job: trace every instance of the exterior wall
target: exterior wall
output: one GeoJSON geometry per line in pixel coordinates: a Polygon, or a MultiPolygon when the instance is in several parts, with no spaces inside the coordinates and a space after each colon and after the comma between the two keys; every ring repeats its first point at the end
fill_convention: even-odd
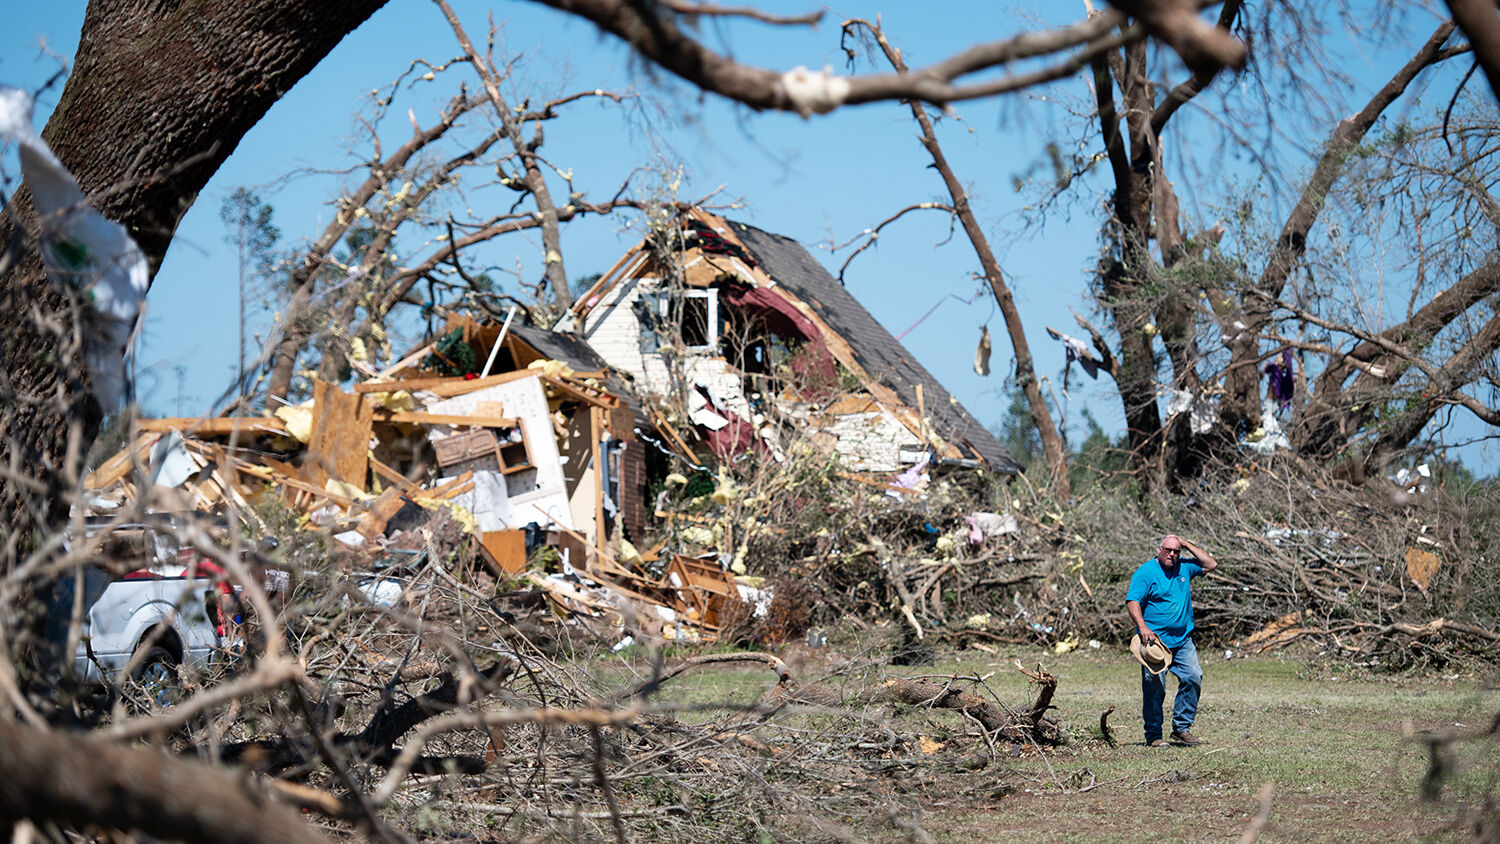
{"type": "Polygon", "coordinates": [[[908,429],[888,413],[880,411],[839,416],[821,428],[836,437],[835,450],[845,464],[854,471],[900,471],[907,467],[900,459],[901,449],[922,449],[922,442],[908,429]]]}
{"type": "MultiPolygon", "coordinates": [[[[468,394],[428,404],[427,411],[439,414],[473,415],[478,402],[501,402],[505,415],[519,418],[525,430],[527,449],[533,469],[503,475],[503,484],[480,490],[478,483],[471,499],[455,498],[469,509],[495,513],[495,519],[509,528],[520,528],[533,521],[541,523],[551,519],[570,528],[574,527],[568,505],[566,485],[545,392],[539,378],[533,377],[491,387],[468,394]]],[[[438,439],[447,434],[447,426],[434,426],[429,436],[438,439]]]]}
{"type": "Polygon", "coordinates": [[[579,334],[612,368],[630,374],[640,381],[645,379],[646,367],[640,348],[640,327],[634,308],[635,302],[639,299],[643,283],[648,285],[654,280],[626,279],[609,291],[605,300],[588,312],[579,334]]]}
{"type": "MultiPolygon", "coordinates": [[[[598,305],[587,314],[580,334],[612,368],[631,374],[648,393],[662,397],[671,397],[674,387],[667,363],[659,354],[641,352],[642,327],[636,315],[635,304],[645,292],[654,291],[656,279],[625,279],[598,305]]],[[[687,383],[705,386],[721,402],[724,408],[747,419],[751,416],[750,403],[744,398],[740,374],[729,369],[722,359],[712,355],[690,354],[685,361],[683,375],[687,383]]]]}

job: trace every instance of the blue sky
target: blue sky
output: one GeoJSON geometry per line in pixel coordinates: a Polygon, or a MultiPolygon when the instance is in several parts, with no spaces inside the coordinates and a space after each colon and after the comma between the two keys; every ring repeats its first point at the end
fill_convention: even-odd
{"type": "MultiPolygon", "coordinates": [[[[718,198],[744,201],[727,215],[799,240],[835,270],[844,257],[819,246],[846,241],[908,204],[947,198],[919,143],[908,109],[896,103],[847,109],[816,119],[750,112],[651,73],[617,41],[599,36],[592,26],[530,2],[457,2],[453,4],[473,37],[482,43],[489,14],[504,25],[499,40],[505,53],[527,55],[510,92],[540,101],[584,89],[636,90],[647,96],[624,108],[581,101],[548,126],[544,153],[594,199],[608,198],[628,172],[642,165],[683,169],[677,197],[688,200],[722,187],[718,198]]],[[[328,174],[356,164],[349,150],[364,151],[356,119],[373,89],[389,84],[418,57],[440,64],[458,52],[437,6],[417,0],[395,0],[346,40],[250,132],[186,217],[151,291],[147,326],[138,355],[142,404],[155,413],[199,412],[231,383],[236,355],[236,265],[217,212],[235,187],[255,188],[274,208],[285,249],[319,234],[343,177],[328,174]],[[325,172],[285,180],[299,169],[325,172]]],[[[1087,279],[1099,249],[1097,201],[1103,182],[1086,182],[1074,201],[1051,209],[1041,225],[1032,209],[1041,194],[1030,177],[1050,178],[1045,145],[1055,141],[1065,153],[1098,148],[1097,134],[1082,123],[1089,91],[1081,76],[1043,90],[956,107],[961,119],[941,122],[944,148],[970,192],[1023,314],[1038,369],[1061,391],[1062,347],[1046,337],[1045,326],[1078,334],[1070,308],[1088,316],[1087,279]]],[[[948,219],[928,211],[889,228],[876,249],[858,258],[845,278],[851,291],[914,355],[986,425],[998,424],[1007,403],[1000,390],[1011,356],[999,314],[973,277],[978,264],[961,232],[948,243],[948,219]],[[996,337],[991,376],[971,371],[974,346],[985,323],[996,337]]],[[[884,28],[914,67],[943,57],[969,43],[1046,23],[1000,4],[897,2],[883,8],[884,28]]],[[[33,89],[60,65],[58,58],[38,54],[39,40],[70,62],[85,4],[76,0],[12,9],[0,38],[0,82],[33,89]]],[[[699,35],[710,44],[729,43],[739,59],[770,68],[845,66],[838,35],[841,11],[831,10],[816,30],[708,22],[699,35]]],[[[569,224],[562,236],[569,275],[603,271],[640,235],[626,217],[569,224]]],[[[1092,383],[1075,371],[1068,406],[1071,438],[1081,440],[1084,403],[1111,433],[1123,427],[1118,403],[1107,382],[1092,383]]],[[[407,108],[425,124],[457,84],[452,74],[402,91],[382,132],[391,141],[408,133],[407,108]]],[[[482,259],[495,267],[523,266],[528,279],[540,274],[538,241],[514,236],[489,246],[482,259]]],[[[1214,197],[1183,190],[1184,211],[1212,224],[1214,197]]],[[[1386,74],[1392,66],[1377,52],[1352,57],[1353,73],[1386,74]]],[[[1464,457],[1493,473],[1497,456],[1475,449],[1464,457]]],[[[62,90],[59,84],[39,99],[39,123],[62,90]]],[[[803,13],[809,3],[760,4],[803,13]]],[[[1244,166],[1211,160],[1197,162],[1211,170],[1244,166]]],[[[1411,31],[1426,34],[1431,19],[1419,16],[1411,31]]],[[[403,251],[421,254],[418,243],[401,243],[403,251]]]]}

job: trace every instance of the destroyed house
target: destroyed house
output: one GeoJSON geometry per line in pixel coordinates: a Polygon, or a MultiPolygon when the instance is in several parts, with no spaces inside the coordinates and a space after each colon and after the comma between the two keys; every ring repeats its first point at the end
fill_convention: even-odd
{"type": "Polygon", "coordinates": [[[637,533],[645,523],[645,463],[634,411],[604,385],[604,363],[580,340],[521,324],[482,324],[462,315],[452,315],[441,335],[390,366],[346,387],[314,381],[311,398],[297,405],[283,404],[264,417],[138,419],[131,443],[87,477],[91,513],[108,514],[145,499],[143,486],[175,490],[177,511],[249,511],[261,496],[273,494],[353,549],[376,549],[421,510],[451,509],[496,568],[515,573],[526,567],[527,546],[539,541],[570,549],[577,560],[616,534],[616,525],[637,533]]]}
{"type": "Polygon", "coordinates": [[[554,330],[577,333],[612,369],[630,375],[638,395],[667,409],[651,418],[666,439],[688,448],[696,437],[718,460],[753,449],[779,458],[793,437],[802,436],[860,474],[901,472],[919,464],[988,470],[1010,476],[1021,469],[983,425],[967,412],[857,300],[796,241],[693,208],[667,230],[640,241],[576,302],[554,330]]]}

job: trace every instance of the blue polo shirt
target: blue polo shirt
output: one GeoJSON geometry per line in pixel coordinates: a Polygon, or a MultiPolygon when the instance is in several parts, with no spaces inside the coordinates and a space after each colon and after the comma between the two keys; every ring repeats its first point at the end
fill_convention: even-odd
{"type": "Polygon", "coordinates": [[[1189,581],[1203,572],[1203,568],[1194,560],[1179,559],[1172,570],[1166,570],[1154,556],[1136,570],[1131,580],[1126,599],[1141,603],[1143,618],[1147,626],[1160,637],[1164,645],[1174,650],[1185,642],[1194,627],[1191,595],[1189,581]]]}

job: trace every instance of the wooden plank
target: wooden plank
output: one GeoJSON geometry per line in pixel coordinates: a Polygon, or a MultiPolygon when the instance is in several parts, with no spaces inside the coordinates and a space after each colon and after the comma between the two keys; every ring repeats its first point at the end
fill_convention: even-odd
{"type": "Polygon", "coordinates": [[[549,386],[558,391],[590,404],[608,409],[618,406],[620,400],[608,392],[580,383],[576,383],[569,379],[565,379],[542,374],[542,380],[549,386]]]}
{"type": "Polygon", "coordinates": [[[469,380],[459,379],[449,379],[448,383],[426,388],[440,397],[449,398],[466,394],[490,387],[538,376],[538,372],[531,370],[519,370],[513,372],[503,373],[483,378],[469,380]]]}
{"type": "Polygon", "coordinates": [[[433,425],[446,425],[459,427],[508,428],[517,427],[518,419],[514,417],[443,414],[430,413],[421,411],[409,411],[401,412],[378,410],[373,414],[374,422],[411,423],[433,425]]]}
{"type": "Polygon", "coordinates": [[[479,544],[483,557],[497,575],[504,576],[513,575],[525,570],[527,566],[524,530],[502,530],[479,533],[479,544]]]}
{"type": "Polygon", "coordinates": [[[372,470],[378,475],[399,488],[409,496],[413,496],[425,494],[420,487],[395,469],[371,455],[369,459],[372,470]]]}
{"type": "Polygon", "coordinates": [[[126,478],[137,464],[144,465],[147,460],[149,451],[159,438],[157,434],[143,432],[137,435],[135,441],[107,460],[84,479],[85,488],[95,490],[107,488],[126,478]]]}
{"type": "Polygon", "coordinates": [[[400,510],[404,503],[400,488],[390,487],[374,499],[367,503],[368,510],[360,516],[357,532],[366,539],[372,539],[383,534],[389,520],[400,510]]]}
{"type": "Polygon", "coordinates": [[[373,403],[358,395],[344,392],[337,387],[314,379],[314,407],[311,432],[307,450],[309,458],[303,465],[304,478],[321,487],[330,476],[362,490],[366,487],[368,467],[368,452],[372,419],[373,403]]]}
{"type": "Polygon", "coordinates": [[[463,381],[463,378],[456,376],[435,376],[430,377],[383,381],[367,381],[352,385],[352,390],[357,394],[384,393],[421,390],[455,381],[463,381]]]}
{"type": "Polygon", "coordinates": [[[590,405],[589,410],[589,426],[590,448],[596,482],[594,490],[595,496],[595,543],[601,547],[607,540],[604,506],[604,499],[606,492],[603,487],[604,478],[608,474],[602,460],[606,459],[600,447],[600,441],[603,430],[604,415],[599,407],[590,405]]]}
{"type": "Polygon", "coordinates": [[[436,495],[429,493],[427,497],[437,498],[448,500],[473,490],[475,486],[474,480],[470,479],[456,486],[452,485],[445,487],[443,492],[436,495]]]}
{"type": "Polygon", "coordinates": [[[280,419],[273,417],[231,417],[197,418],[174,417],[170,418],[136,420],[136,429],[141,432],[158,433],[177,431],[193,436],[222,436],[234,433],[286,433],[285,425],[280,419]]]}
{"type": "Polygon", "coordinates": [[[577,297],[570,309],[573,313],[582,314],[589,305],[591,299],[596,296],[600,296],[616,283],[616,274],[642,256],[643,252],[644,241],[624,253],[585,293],[577,297]]]}
{"type": "MultiPolygon", "coordinates": [[[[345,508],[353,507],[353,500],[293,477],[283,477],[274,482],[286,487],[304,492],[316,497],[320,497],[345,508]]],[[[308,509],[305,505],[302,509],[308,509]]]]}
{"type": "MultiPolygon", "coordinates": [[[[400,371],[409,367],[432,352],[436,347],[436,341],[421,347],[415,351],[376,374],[373,380],[381,380],[389,378],[400,371]]],[[[379,390],[359,391],[356,384],[356,392],[376,392],[379,390]]]]}
{"type": "Polygon", "coordinates": [[[467,483],[472,483],[473,475],[473,471],[469,471],[462,474],[450,481],[436,488],[424,492],[423,497],[444,498],[451,497],[452,494],[458,494],[451,491],[467,483]]]}
{"type": "Polygon", "coordinates": [[[699,461],[694,451],[676,432],[666,420],[664,416],[652,409],[647,409],[648,416],[653,425],[666,441],[670,445],[676,449],[679,455],[691,463],[696,465],[699,461]]]}
{"type": "MultiPolygon", "coordinates": [[[[609,575],[637,581],[650,588],[668,588],[664,583],[647,579],[631,572],[614,560],[610,554],[596,544],[590,543],[581,534],[560,524],[556,524],[557,528],[581,543],[596,556],[593,558],[601,564],[593,568],[585,564],[577,567],[591,578],[596,579],[627,596],[655,605],[661,605],[661,601],[631,589],[609,579],[609,575]]],[[[540,506],[532,505],[550,521],[551,517],[540,506]]]]}
{"type": "Polygon", "coordinates": [[[738,590],[731,576],[716,563],[705,561],[682,555],[674,555],[667,568],[668,576],[675,573],[682,582],[677,591],[687,590],[698,613],[698,618],[706,625],[717,626],[720,615],[727,600],[738,597],[738,590]]]}

